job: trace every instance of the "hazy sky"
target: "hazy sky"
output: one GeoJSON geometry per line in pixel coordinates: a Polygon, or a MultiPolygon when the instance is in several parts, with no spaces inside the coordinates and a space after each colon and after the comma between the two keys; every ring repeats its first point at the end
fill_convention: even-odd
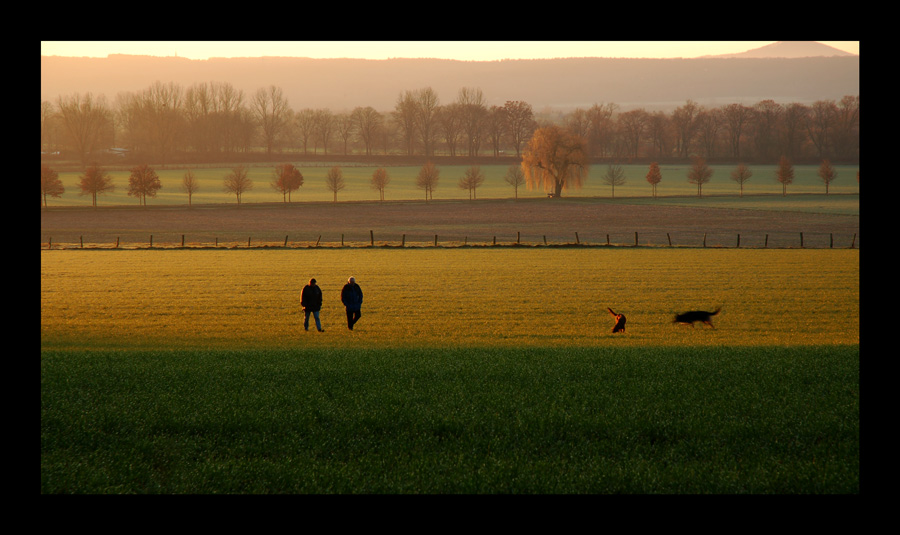
{"type": "MultiPolygon", "coordinates": [[[[773,43],[773,41],[41,41],[41,55],[104,57],[110,54],[165,56],[177,56],[192,59],[206,59],[210,57],[245,57],[278,56],[320,58],[384,59],[406,57],[484,61],[508,59],[534,59],[568,57],[686,58],[743,52],[773,43]]],[[[819,41],[849,53],[859,54],[859,41],[819,41]]]]}

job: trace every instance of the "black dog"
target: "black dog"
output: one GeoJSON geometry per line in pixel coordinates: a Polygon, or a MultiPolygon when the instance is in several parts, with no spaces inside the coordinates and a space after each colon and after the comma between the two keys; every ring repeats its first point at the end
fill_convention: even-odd
{"type": "Polygon", "coordinates": [[[612,330],[613,333],[621,332],[625,333],[625,329],[626,317],[621,314],[617,314],[610,308],[608,308],[608,312],[615,317],[616,322],[612,330]]]}
{"type": "Polygon", "coordinates": [[[720,312],[721,306],[712,312],[702,311],[689,311],[675,316],[673,323],[685,324],[689,324],[693,327],[695,322],[701,322],[708,325],[713,328],[715,328],[711,321],[712,317],[720,312]]]}

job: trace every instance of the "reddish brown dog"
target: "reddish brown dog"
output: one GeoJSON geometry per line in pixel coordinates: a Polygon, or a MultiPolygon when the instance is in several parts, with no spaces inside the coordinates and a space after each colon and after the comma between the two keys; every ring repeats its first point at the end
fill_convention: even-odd
{"type": "Polygon", "coordinates": [[[616,322],[612,330],[612,333],[625,332],[625,328],[626,318],[623,314],[618,314],[614,312],[611,308],[608,308],[609,313],[614,316],[616,322]]]}

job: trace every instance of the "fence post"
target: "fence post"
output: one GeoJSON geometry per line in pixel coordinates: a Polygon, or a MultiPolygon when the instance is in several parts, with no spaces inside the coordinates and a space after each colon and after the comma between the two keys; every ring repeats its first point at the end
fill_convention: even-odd
{"type": "Polygon", "coordinates": [[[543,239],[545,247],[547,244],[547,242],[546,235],[543,235],[543,239]]]}
{"type": "Polygon", "coordinates": [[[186,235],[182,234],[181,246],[183,249],[185,242],[185,236],[186,235]]]}
{"type": "Polygon", "coordinates": [[[52,237],[48,237],[48,249],[49,251],[52,247],[52,237]]]}
{"type": "Polygon", "coordinates": [[[672,246],[671,239],[671,238],[668,232],[667,234],[668,244],[670,248],[672,246]]]}
{"type": "Polygon", "coordinates": [[[765,240],[764,247],[767,248],[768,240],[768,234],[765,235],[765,240]]]}
{"type": "Polygon", "coordinates": [[[288,235],[286,235],[284,242],[284,247],[287,247],[288,237],[288,235]]]}
{"type": "Polygon", "coordinates": [[[521,232],[517,231],[517,244],[521,243],[520,242],[520,233],[521,232]]]}
{"type": "Polygon", "coordinates": [[[341,237],[341,247],[345,246],[344,245],[344,235],[342,232],[341,237]]]}
{"type": "Polygon", "coordinates": [[[493,245],[496,245],[496,236],[493,236],[493,245]]]}
{"type": "Polygon", "coordinates": [[[703,244],[704,249],[706,247],[706,243],[707,235],[708,234],[704,233],[703,244]]]}
{"type": "Polygon", "coordinates": [[[634,245],[637,246],[638,246],[638,232],[635,232],[635,241],[634,245]]]}
{"type": "Polygon", "coordinates": [[[319,244],[321,239],[321,235],[320,234],[316,242],[315,247],[319,247],[319,244]]]}
{"type": "Polygon", "coordinates": [[[833,233],[831,233],[830,236],[830,248],[833,248],[833,233]]]}
{"type": "Polygon", "coordinates": [[[401,247],[405,247],[405,234],[402,235],[401,247]]]}
{"type": "Polygon", "coordinates": [[[80,236],[80,247],[83,248],[83,236],[80,236]]]}
{"type": "Polygon", "coordinates": [[[374,237],[373,230],[370,230],[370,245],[373,246],[374,246],[374,237]]]}
{"type": "Polygon", "coordinates": [[[737,237],[737,242],[736,247],[739,248],[740,248],[740,235],[738,232],[737,237]]]}
{"type": "Polygon", "coordinates": [[[434,239],[434,246],[437,247],[438,240],[438,236],[439,235],[435,234],[434,239]]]}
{"type": "Polygon", "coordinates": [[[800,232],[800,247],[803,248],[804,246],[803,232],[800,232]]]}
{"type": "Polygon", "coordinates": [[[610,237],[608,233],[606,236],[606,245],[609,246],[610,244],[610,237]]]}
{"type": "Polygon", "coordinates": [[[576,244],[580,244],[579,235],[578,237],[578,232],[575,232],[576,242],[576,244]]]}
{"type": "Polygon", "coordinates": [[[853,238],[851,245],[851,249],[855,248],[855,242],[857,234],[855,232],[853,238]]]}

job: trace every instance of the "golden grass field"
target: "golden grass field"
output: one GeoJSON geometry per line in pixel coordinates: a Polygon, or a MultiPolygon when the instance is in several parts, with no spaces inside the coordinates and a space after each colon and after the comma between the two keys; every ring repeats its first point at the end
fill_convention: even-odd
{"type": "Polygon", "coordinates": [[[859,251],[855,249],[772,249],[490,248],[420,249],[338,248],[333,249],[243,250],[41,250],[41,349],[168,349],[195,348],[224,349],[325,347],[463,347],[754,346],[841,345],[859,343],[859,251]],[[322,316],[326,333],[304,332],[298,294],[310,277],[316,277],[324,293],[322,316]],[[352,274],[365,292],[362,317],[355,331],[347,331],[339,290],[352,274]],[[714,330],[700,324],[695,328],[671,324],[672,314],[691,309],[710,309],[723,305],[714,330]],[[610,334],[613,320],[605,308],[610,307],[628,317],[626,334],[610,334]]]}

